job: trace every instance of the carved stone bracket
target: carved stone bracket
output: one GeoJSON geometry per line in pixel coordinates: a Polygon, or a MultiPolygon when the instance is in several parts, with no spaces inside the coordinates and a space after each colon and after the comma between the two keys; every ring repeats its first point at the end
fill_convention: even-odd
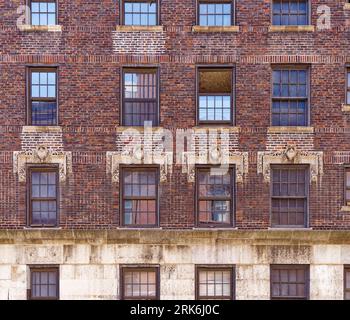
{"type": "Polygon", "coordinates": [[[257,170],[258,174],[263,174],[265,182],[270,182],[271,165],[276,164],[306,164],[310,165],[310,180],[314,182],[318,182],[318,177],[323,175],[323,152],[313,151],[303,151],[299,150],[293,145],[288,145],[285,150],[280,151],[276,152],[258,152],[258,159],[257,170]]]}
{"type": "Polygon", "coordinates": [[[173,152],[166,152],[158,154],[150,155],[144,152],[142,148],[136,148],[131,152],[124,153],[116,152],[107,152],[106,156],[107,158],[106,166],[107,174],[111,174],[112,178],[112,182],[117,183],[119,182],[120,165],[127,164],[151,164],[160,166],[160,182],[166,182],[168,173],[172,171],[173,157],[173,152]]]}
{"type": "Polygon", "coordinates": [[[29,164],[59,164],[59,178],[60,182],[66,181],[67,173],[72,173],[72,153],[67,151],[56,151],[48,149],[45,145],[39,145],[36,149],[24,151],[15,151],[13,154],[13,167],[14,173],[18,175],[19,182],[26,182],[26,166],[29,164]]]}
{"type": "Polygon", "coordinates": [[[224,168],[225,165],[235,165],[236,171],[236,182],[243,182],[245,176],[248,172],[248,152],[230,152],[225,155],[221,153],[220,148],[216,148],[216,150],[209,150],[208,153],[196,155],[196,152],[183,152],[182,157],[183,173],[187,173],[188,178],[188,182],[193,183],[195,182],[195,165],[205,165],[209,164],[218,166],[224,168]]]}

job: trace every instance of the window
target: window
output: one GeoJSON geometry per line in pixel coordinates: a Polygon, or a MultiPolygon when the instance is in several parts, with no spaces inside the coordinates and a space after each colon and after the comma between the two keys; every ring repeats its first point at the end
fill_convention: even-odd
{"type": "Polygon", "coordinates": [[[158,125],[158,75],[156,69],[125,69],[123,73],[124,80],[123,111],[123,125],[130,126],[144,126],[144,121],[151,121],[153,126],[158,125]]]}
{"type": "Polygon", "coordinates": [[[56,25],[57,23],[57,5],[55,0],[33,0],[35,1],[30,1],[31,19],[31,25],[47,26],[48,25],[56,25]]]}
{"type": "Polygon", "coordinates": [[[234,268],[231,266],[201,266],[196,268],[196,300],[232,300],[234,297],[234,268]]]}
{"type": "Polygon", "coordinates": [[[346,206],[350,206],[350,166],[346,166],[345,169],[344,185],[345,189],[344,194],[345,192],[345,204],[346,206]]]}
{"type": "Polygon", "coordinates": [[[271,274],[270,276],[271,286],[271,300],[309,300],[309,265],[272,265],[270,270],[271,274]]]}
{"type": "Polygon", "coordinates": [[[47,68],[43,69],[35,68],[31,68],[29,72],[29,122],[31,125],[44,126],[57,125],[57,70],[54,68],[47,68]]]}
{"type": "Polygon", "coordinates": [[[198,123],[225,123],[232,124],[233,120],[232,118],[233,92],[233,72],[232,68],[198,68],[198,96],[199,116],[198,123]]]}
{"type": "Polygon", "coordinates": [[[305,227],[307,223],[307,213],[308,191],[308,169],[303,166],[291,166],[285,167],[273,166],[272,171],[272,227],[305,227]]]}
{"type": "Polygon", "coordinates": [[[30,168],[29,171],[29,225],[35,227],[54,227],[58,225],[57,212],[58,178],[58,170],[55,168],[30,168]]]}
{"type": "Polygon", "coordinates": [[[30,267],[30,285],[29,296],[28,296],[30,300],[59,300],[59,267],[30,267]]]}
{"type": "Polygon", "coordinates": [[[350,266],[345,266],[344,269],[344,299],[346,300],[350,300],[350,266]]]}
{"type": "Polygon", "coordinates": [[[272,126],[308,126],[308,105],[309,101],[308,96],[308,71],[305,69],[282,68],[273,70],[273,90],[272,113],[272,126]]]}
{"type": "Polygon", "coordinates": [[[121,171],[123,175],[122,180],[123,185],[122,188],[122,202],[123,214],[122,221],[124,226],[146,226],[150,227],[158,225],[158,168],[125,168],[121,171]]]}
{"type": "Polygon", "coordinates": [[[350,68],[348,68],[347,71],[347,80],[346,95],[346,104],[349,105],[350,105],[350,68]]]}
{"type": "Polygon", "coordinates": [[[121,269],[121,299],[128,300],[155,300],[159,299],[159,267],[130,267],[122,266],[121,269]]]}
{"type": "Polygon", "coordinates": [[[154,26],[159,24],[158,19],[158,0],[138,1],[131,0],[129,1],[123,1],[123,25],[142,26],[154,26]]]}
{"type": "Polygon", "coordinates": [[[211,226],[232,226],[233,222],[234,202],[234,169],[231,168],[227,171],[224,170],[221,175],[216,169],[216,174],[211,173],[211,168],[197,168],[197,225],[206,227],[211,226]]]}
{"type": "Polygon", "coordinates": [[[309,2],[306,0],[273,0],[273,25],[309,25],[309,2]]]}
{"type": "Polygon", "coordinates": [[[222,0],[217,1],[198,1],[199,7],[198,11],[199,15],[199,26],[228,26],[233,25],[233,8],[232,1],[228,1],[222,0]]]}

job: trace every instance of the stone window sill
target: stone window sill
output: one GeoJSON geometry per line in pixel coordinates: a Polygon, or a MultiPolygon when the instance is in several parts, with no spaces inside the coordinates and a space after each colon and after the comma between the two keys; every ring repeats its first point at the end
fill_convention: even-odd
{"type": "Polygon", "coordinates": [[[269,26],[269,32],[313,32],[315,31],[315,27],[312,25],[295,26],[291,26],[287,25],[289,26],[269,26]]]}
{"type": "Polygon", "coordinates": [[[163,32],[164,30],[163,26],[141,26],[117,25],[116,27],[116,31],[121,32],[136,32],[140,31],[153,32],[163,32]]]}
{"type": "Polygon", "coordinates": [[[342,206],[340,211],[345,212],[350,212],[350,206],[342,206]]]}
{"type": "Polygon", "coordinates": [[[192,32],[205,32],[203,33],[210,32],[239,32],[239,26],[199,26],[197,25],[192,27],[192,32]]]}
{"type": "Polygon", "coordinates": [[[21,31],[30,32],[62,32],[62,26],[60,25],[41,26],[32,25],[19,25],[18,27],[21,31]]]}
{"type": "MultiPolygon", "coordinates": [[[[118,133],[121,133],[127,130],[134,130],[139,132],[143,132],[145,131],[145,127],[141,126],[119,126],[115,128],[118,133]]],[[[156,131],[164,129],[163,128],[158,126],[156,127],[151,127],[152,131],[156,131]]]]}
{"type": "Polygon", "coordinates": [[[346,10],[350,10],[350,3],[345,3],[343,9],[346,10]]]}
{"type": "Polygon", "coordinates": [[[290,227],[291,228],[285,227],[268,227],[268,230],[271,231],[303,231],[307,230],[305,231],[313,230],[313,228],[311,227],[294,227],[296,228],[290,227]]]}
{"type": "Polygon", "coordinates": [[[342,107],[342,111],[345,112],[350,112],[350,105],[346,104],[343,104],[342,107]]]}
{"type": "Polygon", "coordinates": [[[215,125],[211,126],[199,126],[193,127],[193,129],[195,132],[199,131],[203,131],[203,130],[207,131],[212,130],[219,130],[217,129],[223,130],[227,130],[231,132],[232,133],[239,133],[241,130],[241,128],[236,126],[230,126],[218,125],[215,125]]]}
{"type": "Polygon", "coordinates": [[[22,131],[22,133],[60,133],[62,132],[62,128],[59,126],[23,126],[22,131]]]}
{"type": "Polygon", "coordinates": [[[275,127],[269,127],[268,129],[268,133],[314,133],[314,127],[304,127],[300,126],[292,127],[277,126],[275,127]]]}

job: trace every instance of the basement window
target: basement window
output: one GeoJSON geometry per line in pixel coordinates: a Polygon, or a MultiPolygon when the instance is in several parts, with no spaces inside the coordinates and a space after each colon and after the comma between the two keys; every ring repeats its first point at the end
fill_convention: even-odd
{"type": "Polygon", "coordinates": [[[230,300],[234,299],[234,267],[230,266],[198,266],[196,272],[196,300],[230,300]]]}
{"type": "Polygon", "coordinates": [[[309,0],[273,0],[273,25],[283,26],[284,25],[309,25],[309,0]]]}
{"type": "Polygon", "coordinates": [[[121,299],[126,300],[159,300],[159,267],[136,267],[122,266],[121,269],[121,299]]]}
{"type": "Polygon", "coordinates": [[[47,26],[56,25],[57,23],[57,4],[55,0],[49,0],[45,1],[37,0],[33,0],[35,1],[30,1],[30,13],[31,25],[40,26],[47,26]]]}
{"type": "Polygon", "coordinates": [[[271,292],[271,300],[309,300],[309,265],[271,265],[270,270],[271,292]]]}
{"type": "Polygon", "coordinates": [[[30,288],[28,296],[29,300],[59,300],[59,267],[52,267],[46,266],[44,267],[30,267],[30,288]]]}
{"type": "Polygon", "coordinates": [[[232,68],[212,68],[202,67],[198,69],[198,123],[203,124],[211,124],[222,123],[233,124],[233,72],[232,68]]]}

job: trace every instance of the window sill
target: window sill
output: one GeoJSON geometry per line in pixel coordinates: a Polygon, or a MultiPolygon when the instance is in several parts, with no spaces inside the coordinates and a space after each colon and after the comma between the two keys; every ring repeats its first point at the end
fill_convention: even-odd
{"type": "Polygon", "coordinates": [[[278,126],[274,127],[269,127],[268,129],[268,133],[314,133],[314,127],[310,127],[294,126],[296,127],[290,126],[292,127],[286,126],[278,126]]]}
{"type": "Polygon", "coordinates": [[[204,33],[211,32],[239,32],[239,26],[199,26],[197,25],[192,27],[192,32],[197,32],[201,33],[206,32],[204,33]]]}
{"type": "Polygon", "coordinates": [[[346,10],[350,10],[350,3],[345,3],[343,9],[346,10]]]}
{"type": "Polygon", "coordinates": [[[62,230],[62,227],[38,227],[35,226],[31,227],[25,227],[22,229],[27,230],[33,230],[37,231],[42,230],[62,230]]]}
{"type": "Polygon", "coordinates": [[[313,228],[311,227],[268,227],[268,230],[271,231],[300,231],[309,230],[313,230],[313,228]]]}
{"type": "Polygon", "coordinates": [[[163,26],[158,26],[160,25],[154,26],[131,26],[121,25],[117,25],[116,27],[116,31],[121,32],[136,32],[140,31],[153,32],[163,32],[164,30],[163,26]]]}
{"type": "Polygon", "coordinates": [[[313,32],[315,31],[315,27],[312,25],[295,26],[291,26],[287,25],[289,26],[269,26],[269,32],[313,32]]]}
{"type": "Polygon", "coordinates": [[[60,133],[62,132],[62,128],[59,126],[23,126],[22,131],[22,133],[60,133]]]}
{"type": "MultiPolygon", "coordinates": [[[[145,127],[144,126],[118,126],[116,129],[117,133],[121,133],[127,130],[134,130],[139,132],[143,132],[145,131],[145,127]]],[[[151,127],[146,127],[148,129],[152,129],[152,131],[156,131],[161,130],[164,128],[157,126],[153,127],[153,126],[151,127]]]]}
{"type": "Polygon", "coordinates": [[[350,206],[342,206],[340,210],[342,212],[350,212],[350,206]]]}
{"type": "Polygon", "coordinates": [[[350,105],[346,104],[342,104],[342,112],[350,112],[350,105]]]}
{"type": "Polygon", "coordinates": [[[201,131],[205,130],[205,131],[221,129],[219,130],[228,130],[232,133],[240,133],[241,129],[241,127],[226,125],[222,124],[224,125],[216,125],[210,126],[206,125],[193,127],[193,129],[196,133],[196,131],[201,131]]]}
{"type": "Polygon", "coordinates": [[[62,26],[60,25],[43,26],[29,25],[20,25],[17,27],[21,30],[19,31],[32,32],[62,32],[62,26]]]}

